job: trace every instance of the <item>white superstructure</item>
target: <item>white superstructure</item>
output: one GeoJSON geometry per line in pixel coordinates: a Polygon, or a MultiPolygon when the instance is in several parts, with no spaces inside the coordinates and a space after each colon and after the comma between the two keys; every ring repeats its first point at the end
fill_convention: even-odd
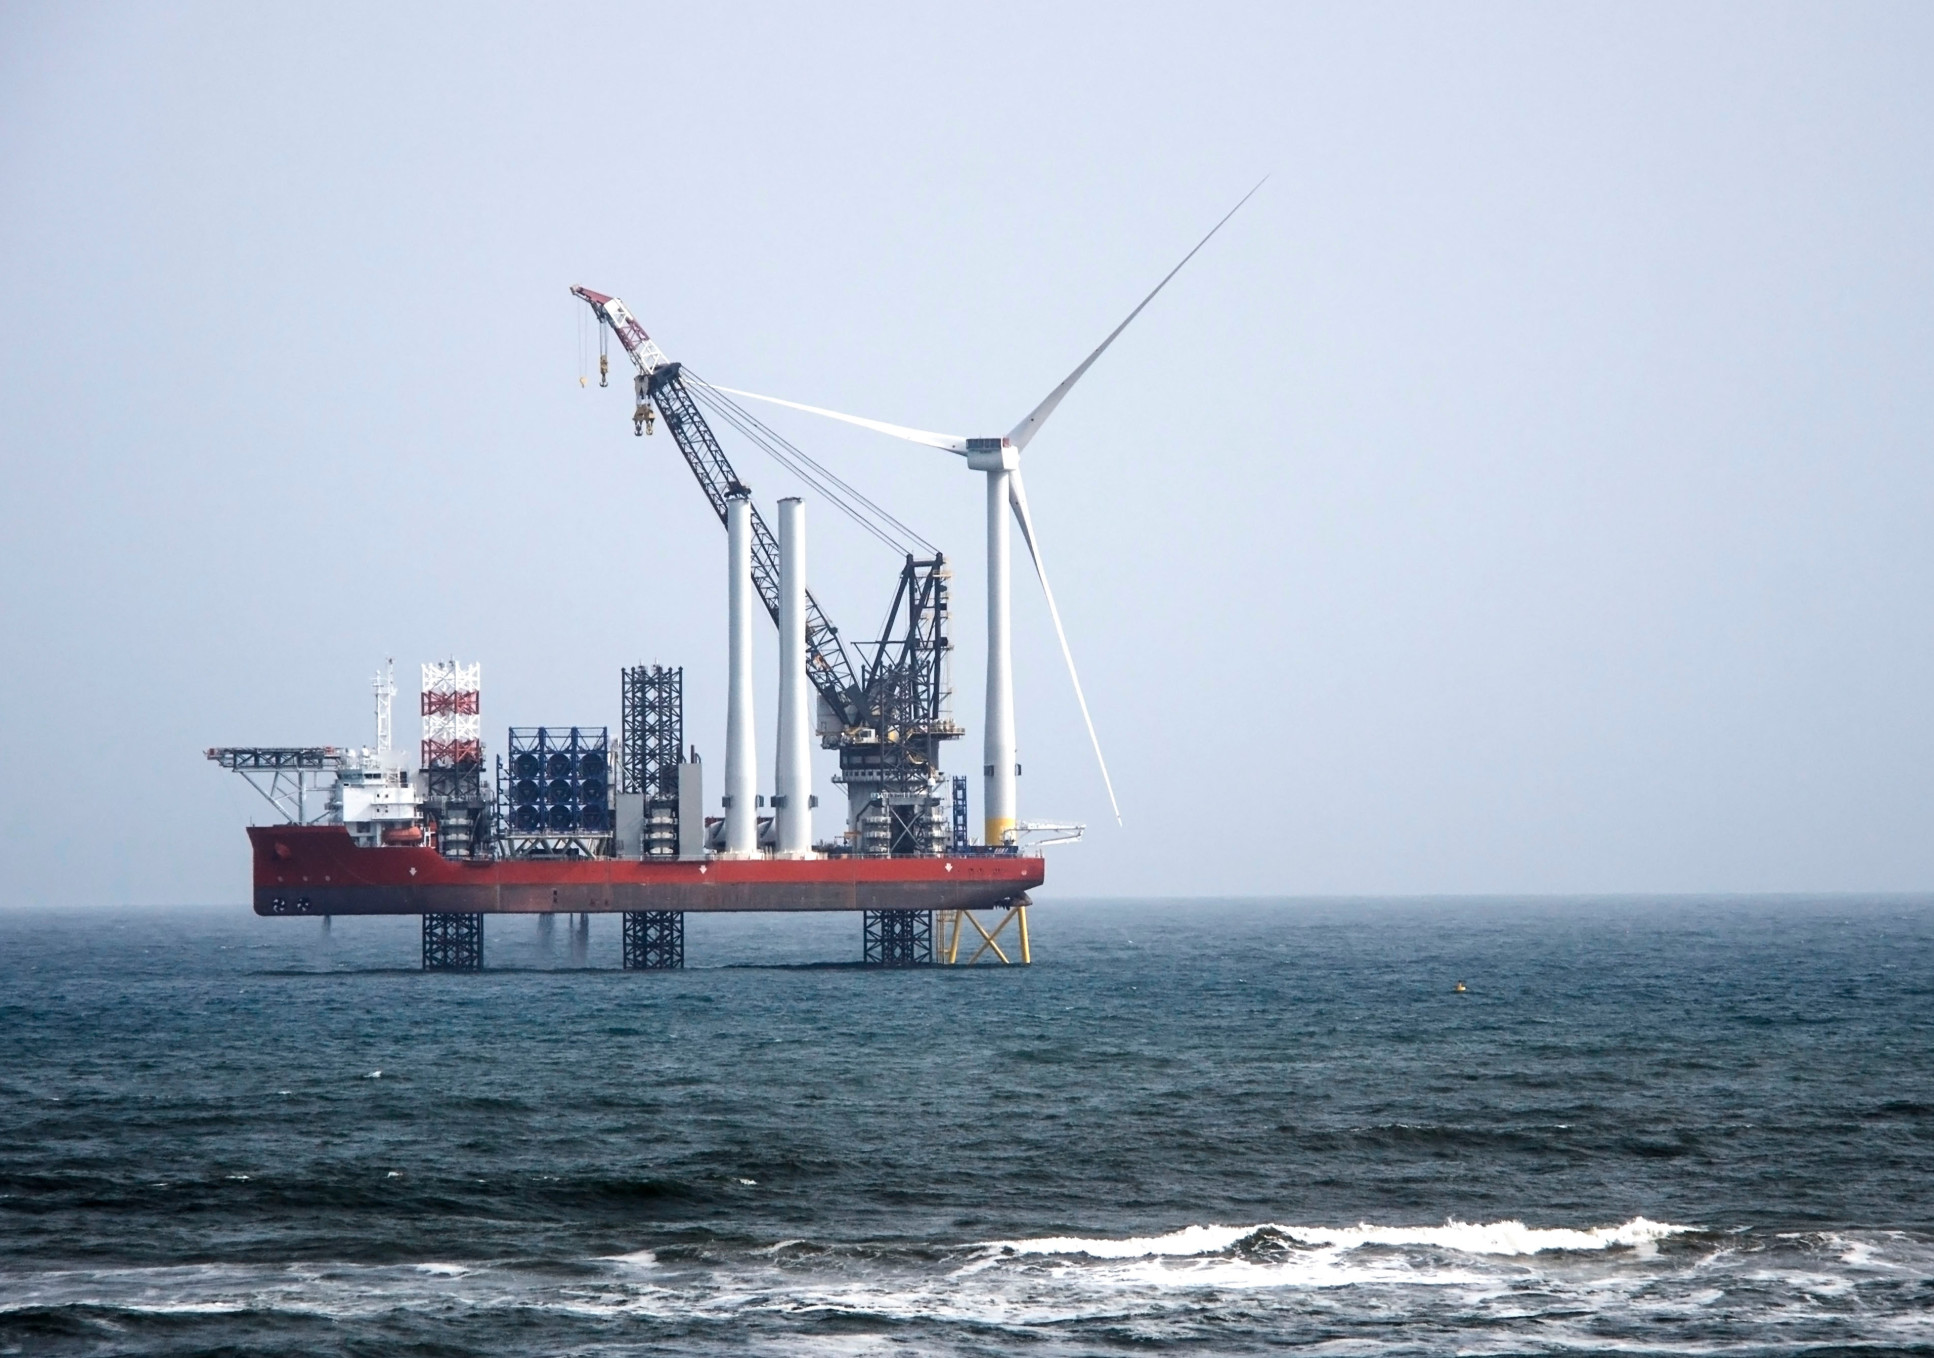
{"type": "Polygon", "coordinates": [[[343,823],[358,844],[370,848],[384,844],[420,843],[424,837],[421,790],[412,778],[410,770],[395,752],[393,736],[394,664],[391,659],[372,681],[375,712],[375,745],[347,752],[336,772],[336,782],[331,790],[324,822],[343,823]]]}

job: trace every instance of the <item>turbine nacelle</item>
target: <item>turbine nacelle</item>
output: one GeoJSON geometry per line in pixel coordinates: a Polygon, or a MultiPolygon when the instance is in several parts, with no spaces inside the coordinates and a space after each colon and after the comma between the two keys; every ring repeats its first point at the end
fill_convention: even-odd
{"type": "Polygon", "coordinates": [[[992,438],[970,438],[965,440],[966,450],[965,455],[968,469],[976,471],[1013,471],[1019,468],[1019,449],[1006,437],[992,438]]]}

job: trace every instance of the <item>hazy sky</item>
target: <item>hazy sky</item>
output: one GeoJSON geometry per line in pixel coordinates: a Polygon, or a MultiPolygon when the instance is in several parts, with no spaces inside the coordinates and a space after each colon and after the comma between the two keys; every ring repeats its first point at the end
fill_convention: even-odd
{"type": "MultiPolygon", "coordinates": [[[[209,744],[367,742],[372,670],[397,657],[401,743],[415,742],[415,666],[448,655],[482,661],[489,746],[512,724],[617,723],[619,666],[644,659],[686,666],[688,737],[721,768],[724,538],[667,436],[631,437],[628,390],[578,386],[576,282],[625,297],[669,353],[708,379],[939,430],[997,432],[1023,416],[1260,175],[1270,183],[1117,343],[1027,452],[1029,493],[1127,819],[1114,827],[1032,577],[1016,577],[1023,816],[1088,821],[1088,842],[1053,852],[1048,894],[1934,889],[1934,255],[1934,10],[1924,5],[723,7],[645,4],[586,7],[4,5],[0,10],[0,431],[6,490],[0,609],[0,904],[244,900],[252,793],[200,757],[209,744]]],[[[956,772],[980,766],[983,486],[952,457],[791,414],[769,418],[956,558],[956,772]]],[[[823,506],[811,505],[814,589],[848,636],[877,628],[898,563],[823,506]]],[[[749,447],[728,448],[766,506],[797,485],[749,447]]]]}

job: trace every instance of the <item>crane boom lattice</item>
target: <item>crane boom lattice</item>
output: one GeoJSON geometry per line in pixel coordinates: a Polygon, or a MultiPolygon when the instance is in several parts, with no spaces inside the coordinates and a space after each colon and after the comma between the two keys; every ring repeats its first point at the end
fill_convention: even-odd
{"type": "MultiPolygon", "coordinates": [[[[821,726],[822,743],[839,751],[840,772],[835,779],[847,789],[848,839],[861,854],[942,854],[953,845],[939,764],[940,743],[962,735],[948,713],[947,640],[948,573],[944,557],[936,552],[929,560],[906,556],[895,598],[880,640],[857,668],[840,635],[809,590],[806,594],[807,673],[836,727],[821,726]]],[[[654,413],[661,416],[720,523],[728,519],[728,498],[747,492],[686,382],[682,365],[669,359],[619,299],[578,287],[571,289],[617,337],[636,366],[634,432],[642,436],[652,430],[654,413]]],[[[756,506],[750,508],[752,584],[776,625],[780,613],[778,542],[756,506]]]]}

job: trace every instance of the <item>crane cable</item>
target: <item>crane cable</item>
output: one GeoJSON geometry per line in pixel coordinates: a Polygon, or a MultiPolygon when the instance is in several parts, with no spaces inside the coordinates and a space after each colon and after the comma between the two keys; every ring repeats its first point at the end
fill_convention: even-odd
{"type": "Polygon", "coordinates": [[[902,541],[896,541],[896,546],[904,547],[904,539],[909,539],[930,551],[935,549],[924,537],[828,468],[766,425],[755,416],[686,369],[685,374],[698,389],[708,406],[725,418],[770,456],[796,474],[836,500],[845,498],[849,503],[849,511],[869,516],[884,533],[896,530],[902,541]]]}
{"type": "Polygon", "coordinates": [[[812,458],[734,402],[685,368],[682,374],[698,398],[781,465],[815,489],[867,532],[900,555],[913,555],[907,542],[915,543],[932,555],[938,551],[926,538],[821,463],[812,458]]]}
{"type": "Polygon", "coordinates": [[[874,519],[831,485],[822,481],[813,471],[761,437],[737,417],[744,413],[726,409],[722,401],[709,399],[708,393],[700,395],[701,401],[743,434],[770,457],[818,492],[856,524],[890,550],[901,555],[908,554],[904,542],[893,536],[889,529],[874,519]]]}

